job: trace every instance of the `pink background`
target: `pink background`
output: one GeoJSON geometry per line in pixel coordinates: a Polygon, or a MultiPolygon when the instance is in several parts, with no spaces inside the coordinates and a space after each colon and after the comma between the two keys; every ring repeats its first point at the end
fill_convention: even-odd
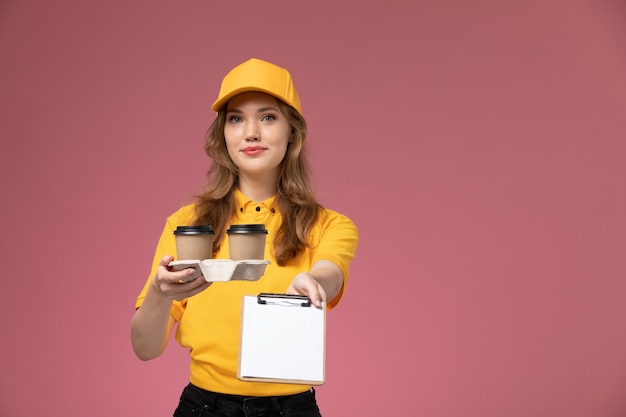
{"type": "Polygon", "coordinates": [[[626,6],[618,0],[445,1],[291,1],[233,2],[140,0],[84,1],[4,0],[0,5],[0,110],[3,274],[0,301],[5,315],[0,353],[0,416],[169,416],[187,379],[187,353],[172,342],[163,357],[145,364],[134,357],[129,342],[129,325],[136,295],[143,286],[163,220],[202,185],[208,162],[202,151],[203,136],[213,117],[210,107],[224,72],[251,56],[266,59],[290,69],[299,88],[310,129],[311,158],[322,203],[354,218],[362,238],[344,302],[328,316],[327,383],[317,390],[324,416],[536,416],[605,417],[626,415],[626,40],[626,6]]]}

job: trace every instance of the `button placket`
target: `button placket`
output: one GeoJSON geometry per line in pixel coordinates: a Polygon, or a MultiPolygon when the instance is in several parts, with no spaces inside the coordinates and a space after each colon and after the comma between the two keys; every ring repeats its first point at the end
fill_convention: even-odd
{"type": "Polygon", "coordinates": [[[265,207],[260,207],[262,206],[258,205],[254,208],[255,217],[255,221],[258,223],[265,223],[265,221],[267,217],[267,211],[265,207]]]}

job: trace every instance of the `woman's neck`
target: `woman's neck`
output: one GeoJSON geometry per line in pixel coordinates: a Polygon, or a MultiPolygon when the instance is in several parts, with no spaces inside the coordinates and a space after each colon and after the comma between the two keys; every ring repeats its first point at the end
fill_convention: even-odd
{"type": "Polygon", "coordinates": [[[275,195],[277,190],[275,179],[265,178],[267,177],[244,176],[240,176],[239,181],[239,190],[250,199],[257,202],[261,202],[275,195]]]}

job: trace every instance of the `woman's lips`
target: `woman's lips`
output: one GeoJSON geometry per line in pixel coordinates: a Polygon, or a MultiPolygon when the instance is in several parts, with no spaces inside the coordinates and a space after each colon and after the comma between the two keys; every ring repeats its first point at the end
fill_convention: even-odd
{"type": "Polygon", "coordinates": [[[243,153],[250,156],[253,156],[261,154],[262,152],[266,150],[266,148],[259,146],[250,146],[252,147],[247,147],[242,150],[243,153]]]}

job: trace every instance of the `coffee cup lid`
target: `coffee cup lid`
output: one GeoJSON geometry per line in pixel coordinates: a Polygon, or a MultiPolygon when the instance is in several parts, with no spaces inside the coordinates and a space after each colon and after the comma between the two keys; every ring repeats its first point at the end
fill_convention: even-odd
{"type": "Polygon", "coordinates": [[[175,235],[184,235],[205,234],[213,234],[212,226],[208,225],[195,225],[193,226],[178,226],[174,232],[175,235]]]}
{"type": "Polygon", "coordinates": [[[265,228],[265,224],[238,224],[236,225],[231,225],[226,232],[228,234],[250,234],[254,233],[261,234],[266,234],[269,232],[265,228]]]}

